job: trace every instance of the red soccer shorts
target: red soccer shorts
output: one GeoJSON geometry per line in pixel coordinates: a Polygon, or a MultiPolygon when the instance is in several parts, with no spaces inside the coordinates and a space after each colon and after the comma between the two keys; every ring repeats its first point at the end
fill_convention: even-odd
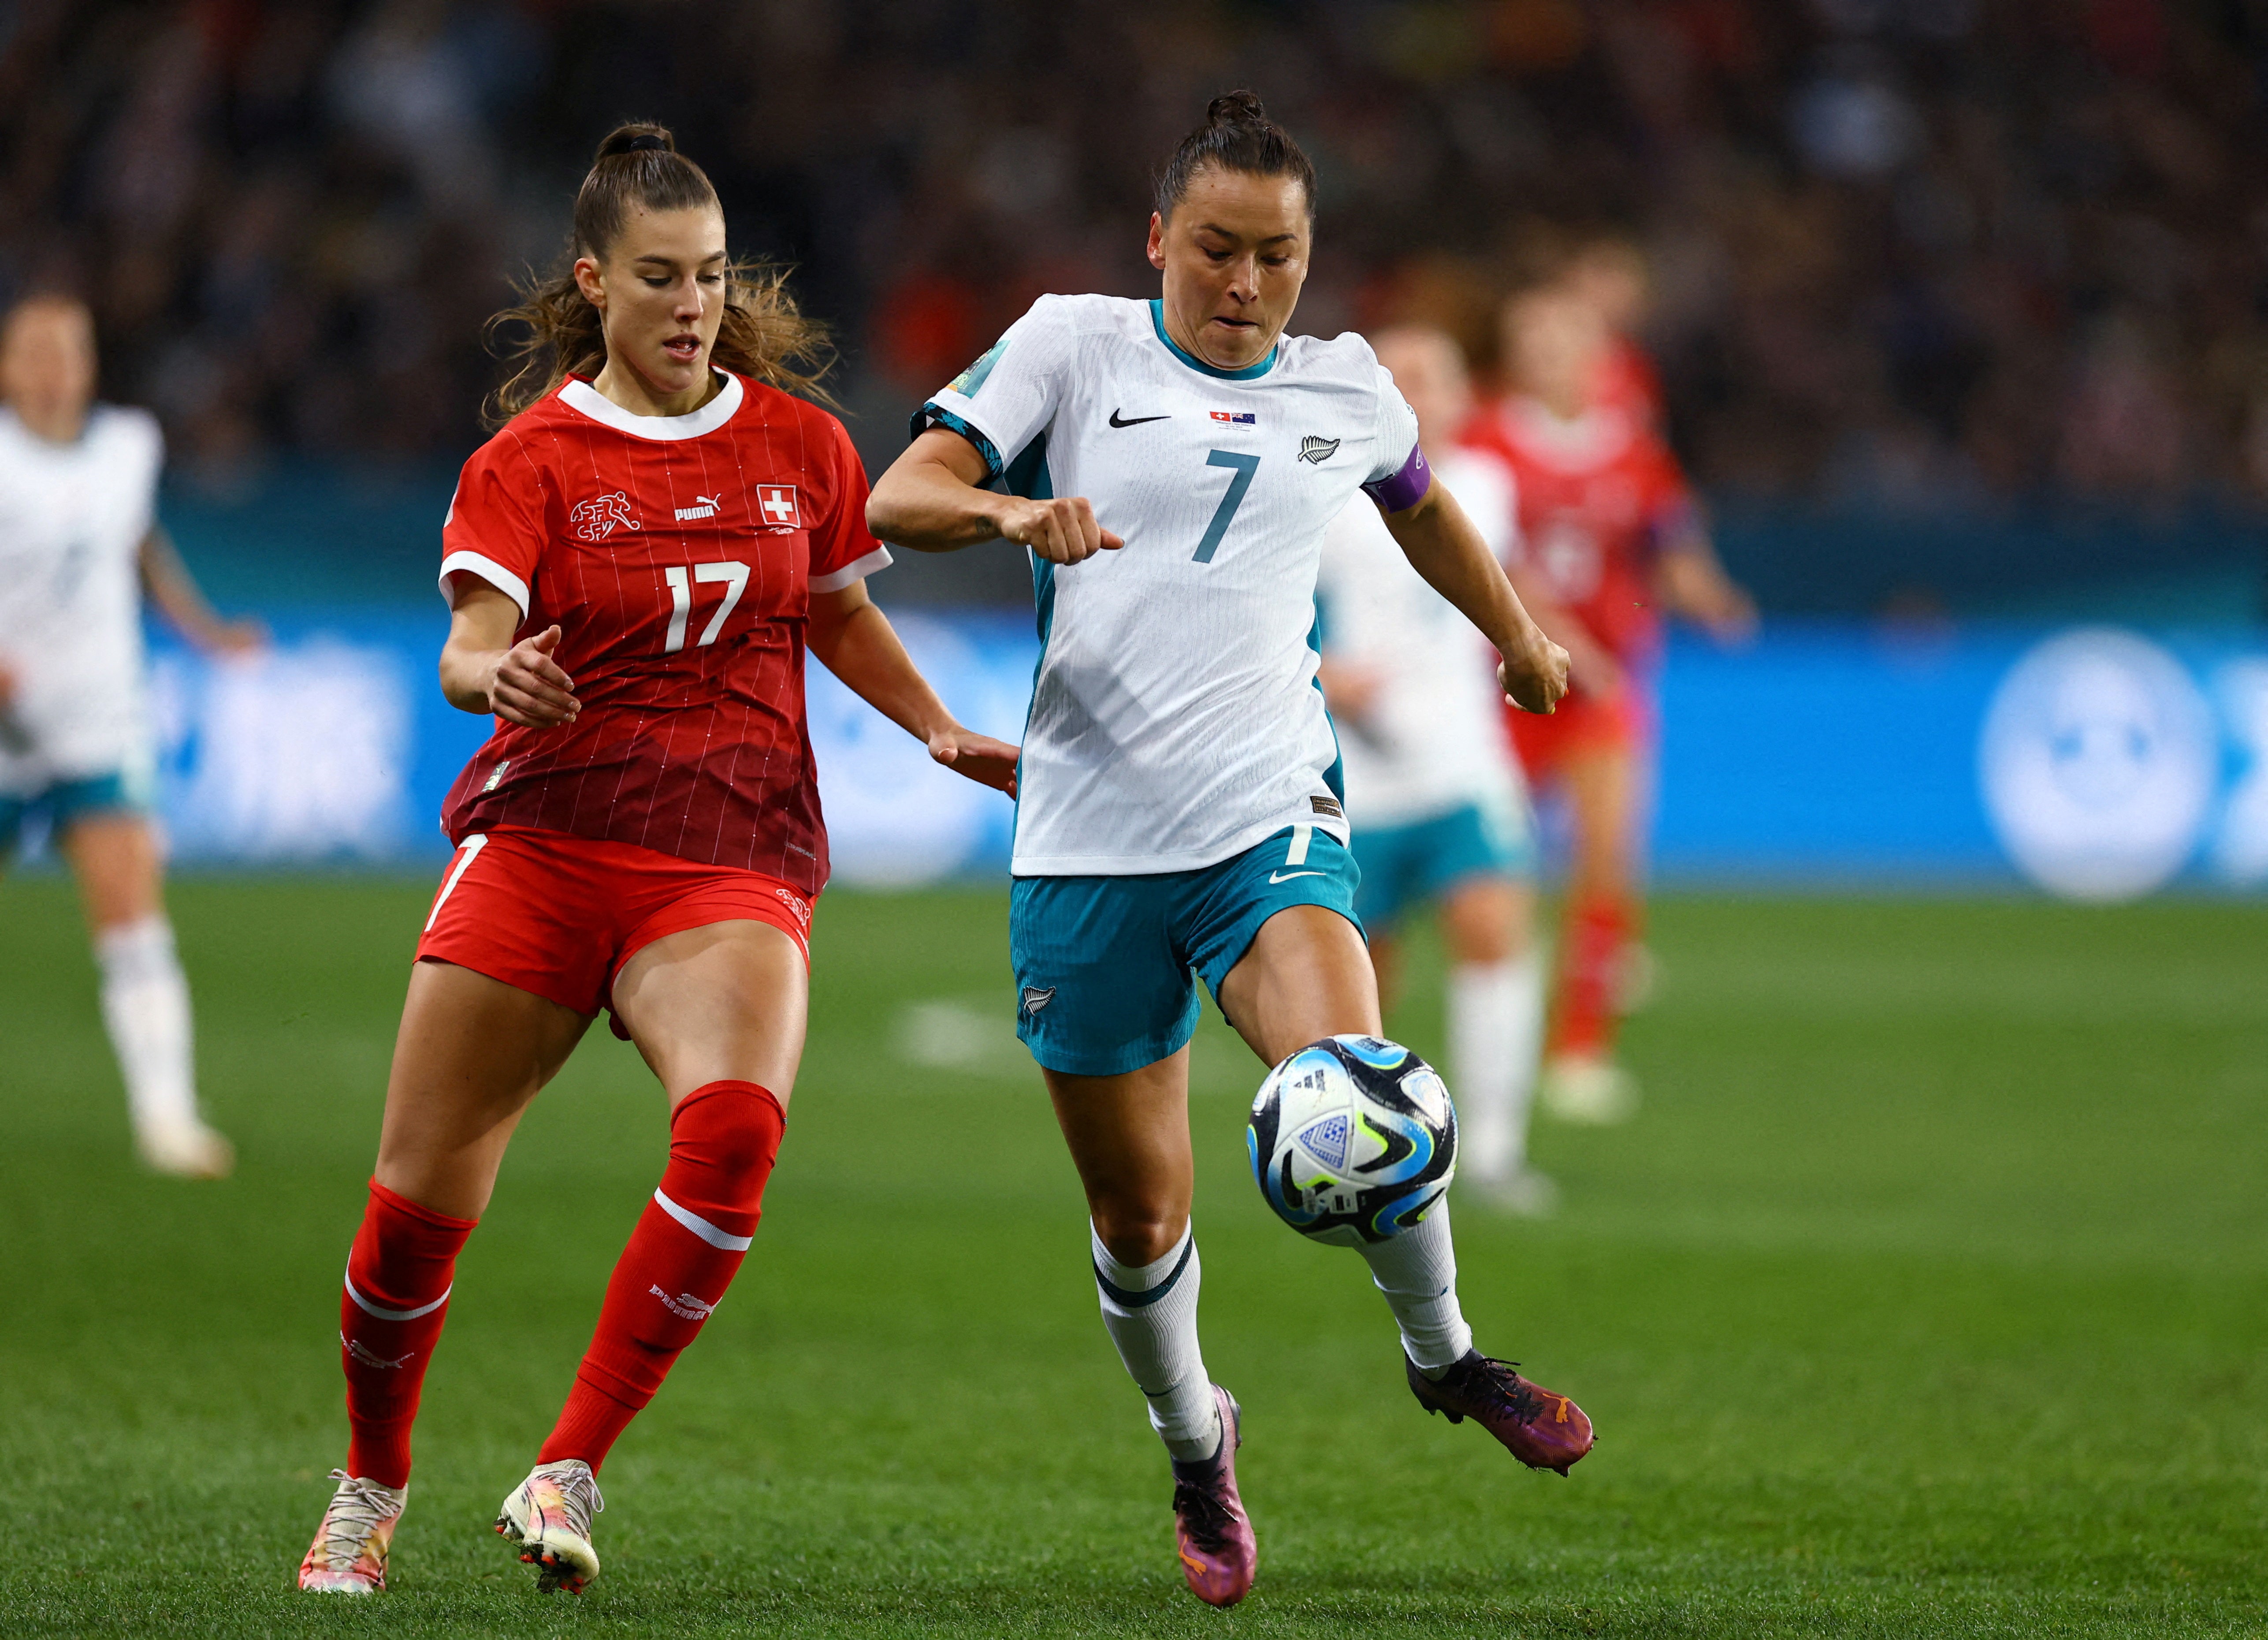
{"type": "Polygon", "coordinates": [[[533,828],[499,826],[465,838],[440,885],[416,953],[417,960],[438,960],[468,968],[587,1016],[610,1004],[611,986],[622,966],[644,947],[669,935],[721,921],[745,920],[770,924],[793,939],[807,962],[811,903],[792,887],[755,871],[700,864],[639,846],[533,828]]]}
{"type": "Polygon", "coordinates": [[[1616,753],[1642,757],[1651,752],[1654,734],[1654,709],[1650,690],[1634,680],[1605,701],[1571,691],[1549,715],[1528,713],[1507,704],[1504,713],[1509,740],[1531,785],[1540,789],[1556,782],[1566,763],[1587,757],[1616,753]]]}

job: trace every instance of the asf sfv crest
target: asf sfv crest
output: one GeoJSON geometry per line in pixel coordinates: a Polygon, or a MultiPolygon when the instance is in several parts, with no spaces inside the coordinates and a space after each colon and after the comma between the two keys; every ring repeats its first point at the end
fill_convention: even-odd
{"type": "Polygon", "coordinates": [[[618,528],[636,532],[642,526],[631,514],[626,492],[617,491],[583,501],[571,509],[568,519],[581,540],[602,541],[618,528]]]}
{"type": "Polygon", "coordinates": [[[1315,435],[1308,435],[1302,438],[1298,460],[1319,465],[1331,457],[1339,447],[1340,440],[1334,439],[1328,440],[1315,435]]]}

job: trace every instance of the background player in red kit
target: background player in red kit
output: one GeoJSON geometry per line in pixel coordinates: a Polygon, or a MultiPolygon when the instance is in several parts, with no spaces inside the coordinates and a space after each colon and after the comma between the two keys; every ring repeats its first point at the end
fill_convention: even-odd
{"type": "Polygon", "coordinates": [[[1664,419],[1664,394],[1658,370],[1636,335],[1650,304],[1651,284],[1645,256],[1629,236],[1612,229],[1595,229],[1576,236],[1552,284],[1594,309],[1608,333],[1591,374],[1590,403],[1624,410],[1659,432],[1664,419]]]}
{"type": "Polygon", "coordinates": [[[652,1067],[672,1101],[669,1163],[614,1273],[590,1349],[532,1474],[507,1497],[496,1525],[541,1568],[539,1587],[578,1589],[599,1568],[590,1540],[599,1466],[724,1294],[755,1232],[804,1039],[809,915],[828,872],[801,683],[806,645],[851,688],[968,777],[1012,793],[1015,748],[961,728],[913,667],[862,580],[890,560],[865,528],[865,477],[840,423],[771,383],[806,388],[818,336],[771,277],[751,281],[727,262],[722,211],[708,180],[658,127],[626,126],[607,137],[576,201],[572,267],[512,314],[532,330],[529,364],[499,397],[512,418],[466,465],[445,528],[441,583],[454,614],[439,673],[452,704],[501,720],[448,796],[443,823],[458,846],[426,922],[409,984],[366,1213],[350,1259],[341,1312],[350,1433],[348,1464],[299,1575],[302,1588],[361,1592],[382,1589],[391,1536],[406,1497],[411,1420],[446,1307],[454,1258],[486,1204],[512,1128],[602,1007],[652,1067]]]}
{"type": "Polygon", "coordinates": [[[1567,800],[1574,836],[1551,1029],[1539,1092],[1547,1108],[1572,1119],[1616,1121],[1634,1109],[1635,1086],[1613,1059],[1622,957],[1640,923],[1641,840],[1654,743],[1652,680],[1660,643],[1660,608],[1689,616],[1727,641],[1742,637],[1754,626],[1754,606],[1718,565],[1674,457],[1652,427],[1627,380],[1611,397],[1599,397],[1601,384],[1618,379],[1611,367],[1617,338],[1588,294],[1561,282],[1514,296],[1504,310],[1504,351],[1509,393],[1469,425],[1467,440],[1508,462],[1518,478],[1521,557],[1511,575],[1522,599],[1571,653],[1571,691],[1552,716],[1506,713],[1507,728],[1532,784],[1567,800]]]}

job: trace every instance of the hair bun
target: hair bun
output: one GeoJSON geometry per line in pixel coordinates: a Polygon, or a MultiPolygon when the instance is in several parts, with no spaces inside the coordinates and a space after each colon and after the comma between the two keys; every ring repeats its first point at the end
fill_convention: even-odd
{"type": "Polygon", "coordinates": [[[599,160],[619,155],[645,151],[676,152],[674,135],[666,129],[658,125],[639,123],[622,126],[608,135],[599,146],[596,156],[599,160]]]}
{"type": "Polygon", "coordinates": [[[1215,98],[1208,105],[1207,118],[1210,124],[1233,124],[1265,122],[1267,118],[1261,100],[1253,91],[1239,88],[1215,98]]]}

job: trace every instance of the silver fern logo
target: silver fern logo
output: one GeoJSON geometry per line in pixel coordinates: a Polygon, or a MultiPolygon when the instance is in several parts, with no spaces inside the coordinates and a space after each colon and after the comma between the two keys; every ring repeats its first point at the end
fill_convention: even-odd
{"type": "Polygon", "coordinates": [[[1335,439],[1329,440],[1314,435],[1303,436],[1298,459],[1318,466],[1336,454],[1341,441],[1335,439]]]}

